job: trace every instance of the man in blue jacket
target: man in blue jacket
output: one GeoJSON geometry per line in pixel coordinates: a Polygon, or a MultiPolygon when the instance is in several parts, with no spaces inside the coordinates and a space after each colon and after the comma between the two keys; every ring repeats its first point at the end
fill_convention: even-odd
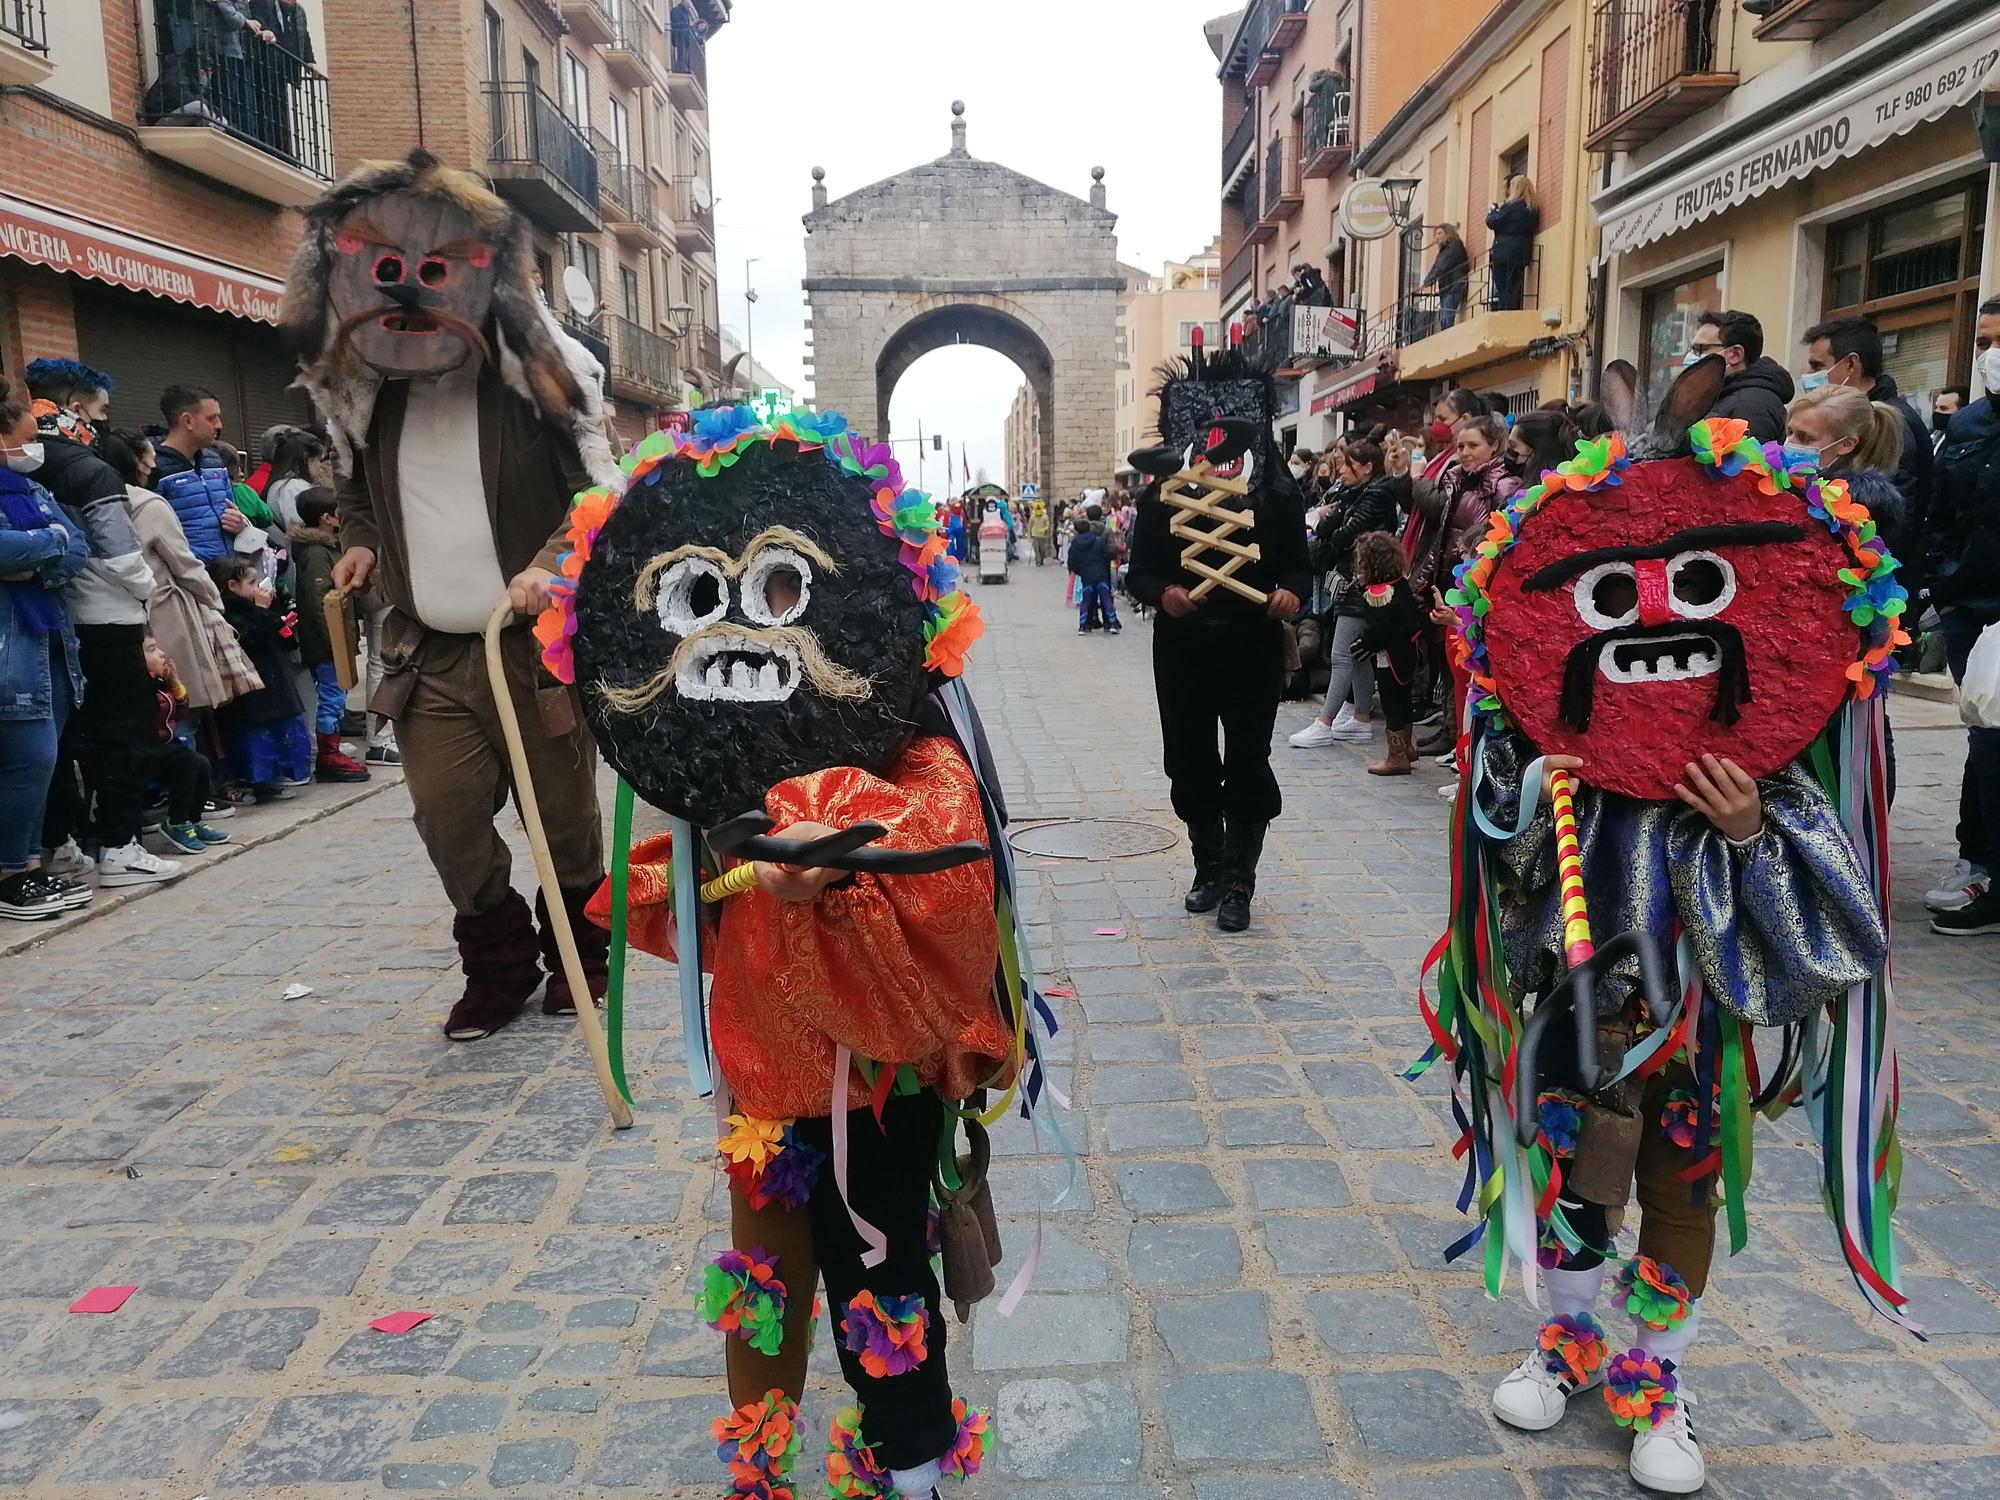
{"type": "Polygon", "coordinates": [[[201,387],[173,385],[162,394],[160,408],[169,430],[155,444],[156,466],[152,479],[153,488],[170,502],[177,513],[192,551],[205,563],[232,551],[231,539],[250,523],[234,503],[231,478],[223,458],[211,445],[220,440],[223,430],[222,408],[213,392],[201,387]]]}
{"type": "MultiPolygon", "coordinates": [[[[1981,304],[1976,327],[1976,366],[1986,395],[1953,415],[1936,458],[1926,534],[1930,595],[1939,612],[1948,663],[1955,681],[1963,679],[1970,650],[1985,628],[2000,620],[2000,414],[1992,394],[2000,389],[2000,296],[1981,304]]],[[[1993,890],[1989,874],[2000,854],[2000,727],[1970,728],[1958,831],[1960,860],[1925,900],[1934,913],[1933,930],[1948,935],[2000,934],[2000,893],[1993,890]]]]}
{"type": "MultiPolygon", "coordinates": [[[[1885,372],[1882,336],[1873,321],[1862,316],[1825,321],[1808,329],[1802,339],[1807,355],[1807,367],[1798,380],[1799,391],[1808,392],[1831,382],[1860,390],[1872,401],[1893,407],[1902,420],[1905,440],[1892,480],[1904,501],[1906,529],[1910,535],[1921,535],[1932,486],[1933,450],[1929,425],[1906,398],[1900,395],[1896,381],[1885,372]]],[[[1902,580],[1914,596],[1921,585],[1912,568],[1918,559],[1907,560],[1902,580]]]]}

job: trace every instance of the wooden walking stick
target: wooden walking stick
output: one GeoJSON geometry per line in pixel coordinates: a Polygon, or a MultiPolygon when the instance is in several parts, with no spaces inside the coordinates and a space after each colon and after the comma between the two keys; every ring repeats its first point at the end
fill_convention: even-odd
{"type": "Polygon", "coordinates": [[[502,598],[485,626],[484,641],[488,674],[513,771],[515,790],[523,823],[528,836],[545,905],[572,993],[577,998],[576,1014],[614,1129],[630,1129],[635,1117],[615,1081],[605,1034],[597,1016],[549,848],[527,759],[516,708],[509,691],[501,647],[501,631],[514,613],[511,603],[502,598]]]}

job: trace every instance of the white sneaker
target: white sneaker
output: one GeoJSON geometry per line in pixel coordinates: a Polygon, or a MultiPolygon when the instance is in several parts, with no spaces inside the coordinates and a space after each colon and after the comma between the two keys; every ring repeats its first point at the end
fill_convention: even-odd
{"type": "Polygon", "coordinates": [[[1332,723],[1336,727],[1344,726],[1353,722],[1354,716],[1353,706],[1351,702],[1343,702],[1332,723]]]}
{"type": "Polygon", "coordinates": [[[1706,1481],[1705,1463],[1695,1436],[1691,1418],[1692,1398],[1683,1386],[1677,1393],[1677,1401],[1659,1425],[1635,1433],[1628,1467],[1632,1480],[1644,1489],[1671,1494],[1689,1494],[1700,1490],[1706,1481]]]}
{"type": "Polygon", "coordinates": [[[1453,781],[1441,785],[1438,789],[1438,795],[1442,798],[1448,800],[1455,800],[1459,792],[1459,782],[1453,781]]]}
{"type": "Polygon", "coordinates": [[[1318,748],[1330,745],[1345,737],[1336,726],[1315,718],[1307,726],[1289,736],[1289,743],[1295,748],[1318,748]]]}
{"type": "Polygon", "coordinates": [[[1435,764],[1445,770],[1456,773],[1459,769],[1457,759],[1456,750],[1435,757],[1435,764]]]}
{"type": "Polygon", "coordinates": [[[1925,893],[1925,905],[1931,912],[1940,913],[1962,910],[1991,886],[1986,868],[1961,858],[1943,876],[1938,886],[1925,893]]]}
{"type": "Polygon", "coordinates": [[[1525,1431],[1544,1431],[1556,1425],[1564,1416],[1571,1397],[1603,1384],[1603,1369],[1592,1372],[1580,1385],[1564,1374],[1556,1374],[1549,1368],[1549,1356],[1538,1347],[1531,1349],[1518,1366],[1503,1379],[1492,1395],[1494,1413],[1506,1424],[1525,1431]]]}
{"type": "Polygon", "coordinates": [[[144,848],[139,841],[135,840],[122,848],[104,851],[99,861],[98,870],[100,888],[163,882],[177,877],[183,869],[180,861],[160,858],[144,848]]]}
{"type": "Polygon", "coordinates": [[[96,861],[81,850],[74,838],[67,840],[45,860],[42,867],[47,873],[57,876],[88,876],[96,867],[96,861]]]}
{"type": "Polygon", "coordinates": [[[1328,727],[1333,739],[1337,741],[1354,742],[1362,742],[1373,741],[1375,726],[1374,720],[1351,719],[1345,724],[1336,723],[1328,727]]]}

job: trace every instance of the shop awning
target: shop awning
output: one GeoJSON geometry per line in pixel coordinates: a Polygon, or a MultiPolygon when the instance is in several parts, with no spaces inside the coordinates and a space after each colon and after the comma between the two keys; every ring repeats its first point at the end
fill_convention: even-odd
{"type": "Polygon", "coordinates": [[[1309,415],[1319,415],[1370,395],[1383,383],[1395,379],[1393,364],[1385,360],[1370,365],[1353,367],[1344,373],[1345,378],[1318,391],[1310,401],[1309,415]]]}
{"type": "Polygon", "coordinates": [[[0,195],[0,255],[241,318],[276,324],[283,290],[282,282],[172,247],[79,219],[5,195],[0,195]]]}
{"type": "Polygon", "coordinates": [[[1978,19],[1903,53],[1868,75],[1809,104],[1744,140],[1712,153],[1646,187],[1634,197],[1599,209],[1604,257],[1637,249],[1845,158],[1857,156],[1975,99],[2000,59],[2000,12],[1990,11],[1978,19]]]}

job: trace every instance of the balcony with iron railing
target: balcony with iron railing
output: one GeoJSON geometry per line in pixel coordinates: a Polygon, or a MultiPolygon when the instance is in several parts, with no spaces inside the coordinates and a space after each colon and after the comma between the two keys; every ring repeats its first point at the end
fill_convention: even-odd
{"type": "Polygon", "coordinates": [[[722,347],[719,329],[709,326],[703,328],[697,341],[701,370],[713,380],[719,380],[722,368],[722,347]]]}
{"type": "Polygon", "coordinates": [[[671,33],[669,50],[670,68],[667,81],[670,96],[675,104],[683,109],[698,108],[705,103],[707,95],[706,39],[691,27],[677,24],[671,33]]]}
{"type": "MultiPolygon", "coordinates": [[[[151,77],[140,103],[140,144],[151,153],[270,202],[297,206],[319,197],[333,177],[327,76],[279,44],[263,41],[245,31],[204,24],[199,16],[162,5],[155,9],[151,77]]],[[[0,8],[8,17],[25,16],[27,7],[8,0],[0,8]]]]}
{"type": "Polygon", "coordinates": [[[1317,90],[1309,98],[1306,116],[1303,175],[1308,178],[1323,179],[1336,176],[1351,159],[1354,147],[1352,128],[1352,94],[1344,88],[1317,90]]]}
{"type": "Polygon", "coordinates": [[[1280,224],[1277,218],[1264,215],[1264,205],[1270,195],[1261,177],[1254,172],[1243,178],[1241,205],[1245,226],[1244,239],[1245,245],[1262,245],[1275,237],[1280,224]]]}
{"type": "Polygon", "coordinates": [[[592,144],[551,99],[534,85],[522,82],[484,84],[492,138],[486,166],[496,190],[542,228],[557,233],[590,233],[601,228],[598,158],[592,144]]]}
{"type": "Polygon", "coordinates": [[[1494,262],[1489,253],[1471,262],[1464,283],[1421,287],[1404,296],[1387,315],[1401,379],[1434,379],[1523,352],[1531,342],[1550,333],[1541,313],[1541,257],[1538,248],[1527,262],[1494,262]]]}
{"type": "Polygon", "coordinates": [[[560,0],[560,11],[571,35],[581,43],[588,45],[602,45],[610,39],[616,24],[617,8],[616,0],[560,0]]]}
{"type": "Polygon", "coordinates": [[[611,342],[610,376],[613,389],[636,400],[659,404],[676,399],[681,389],[672,343],[626,317],[611,315],[605,319],[611,342]]]}
{"type": "Polygon", "coordinates": [[[643,167],[619,160],[615,148],[600,148],[599,163],[600,202],[603,227],[623,242],[638,248],[660,250],[669,247],[670,232],[659,207],[657,181],[643,167]]]}
{"type": "Polygon", "coordinates": [[[656,81],[655,64],[650,48],[652,37],[658,31],[640,10],[635,0],[622,0],[614,14],[612,34],[603,45],[601,51],[607,70],[614,82],[628,88],[646,88],[656,81]]]}
{"type": "Polygon", "coordinates": [[[1304,199],[1297,138],[1286,132],[1272,139],[1266,148],[1263,178],[1264,197],[1262,217],[1279,224],[1295,215],[1303,205],[1304,199]]]}
{"type": "Polygon", "coordinates": [[[45,0],[0,0],[0,84],[36,86],[47,81],[55,72],[55,63],[50,53],[45,6],[45,0]]]}
{"type": "Polygon", "coordinates": [[[1875,8],[1879,0],[1783,0],[1759,21],[1753,33],[1757,41],[1812,40],[1822,37],[1875,8]]]}
{"type": "Polygon", "coordinates": [[[1714,103],[1734,89],[1739,81],[1733,65],[1734,6],[1676,0],[1602,0],[1594,9],[1587,149],[1594,152],[1628,151],[1657,137],[1665,129],[1714,103]]]}
{"type": "Polygon", "coordinates": [[[1235,170],[1254,146],[1258,122],[1254,111],[1247,110],[1224,144],[1222,155],[1221,169],[1223,181],[1227,184],[1235,170]]]}
{"type": "Polygon", "coordinates": [[[1235,289],[1250,279],[1256,268],[1258,244],[1246,239],[1228,259],[1221,273],[1220,286],[1223,300],[1227,302],[1235,289]]]}
{"type": "Polygon", "coordinates": [[[674,217],[677,234],[683,250],[707,249],[712,252],[716,247],[715,228],[712,202],[702,203],[700,195],[706,192],[706,184],[698,184],[696,179],[681,178],[673,183],[674,217]]]}

